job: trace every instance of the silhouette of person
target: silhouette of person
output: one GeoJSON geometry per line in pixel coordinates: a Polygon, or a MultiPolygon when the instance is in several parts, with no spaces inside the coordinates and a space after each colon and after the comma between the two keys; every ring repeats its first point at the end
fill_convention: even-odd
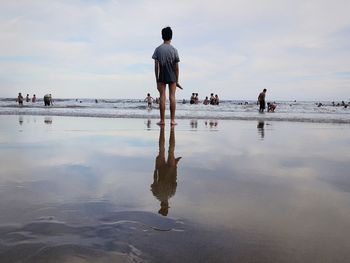
{"type": "Polygon", "coordinates": [[[257,127],[259,135],[260,133],[261,139],[263,139],[265,134],[264,133],[264,125],[265,125],[264,121],[259,121],[257,127]]]}
{"type": "Polygon", "coordinates": [[[23,125],[23,116],[20,115],[19,118],[19,124],[22,125],[23,125]]]}
{"type": "Polygon", "coordinates": [[[160,202],[160,209],[158,213],[164,216],[168,216],[169,202],[170,198],[175,195],[176,190],[177,186],[177,165],[181,157],[175,158],[174,152],[175,150],[175,132],[172,126],[169,139],[168,157],[166,161],[165,152],[165,136],[164,127],[161,127],[159,137],[159,151],[158,155],[155,160],[155,168],[153,176],[153,182],[151,186],[151,190],[153,194],[160,202]]]}
{"type": "Polygon", "coordinates": [[[192,129],[198,128],[198,121],[196,120],[191,120],[190,123],[192,129]]]}
{"type": "Polygon", "coordinates": [[[48,116],[44,118],[44,123],[47,124],[52,124],[52,117],[48,116]]]}
{"type": "Polygon", "coordinates": [[[148,131],[149,130],[151,129],[151,119],[148,119],[146,123],[148,131]]]}

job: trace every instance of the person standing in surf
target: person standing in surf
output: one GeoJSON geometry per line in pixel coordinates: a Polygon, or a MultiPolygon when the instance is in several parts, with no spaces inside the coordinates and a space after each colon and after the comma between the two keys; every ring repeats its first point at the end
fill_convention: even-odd
{"type": "Polygon", "coordinates": [[[263,91],[259,94],[258,98],[259,108],[259,112],[262,112],[260,113],[264,112],[266,106],[265,102],[265,98],[267,90],[268,89],[263,89],[263,91]]]}
{"type": "Polygon", "coordinates": [[[148,109],[152,109],[152,104],[154,99],[152,98],[154,97],[151,97],[150,93],[147,93],[147,97],[143,100],[147,102],[148,108],[148,109]]]}
{"type": "Polygon", "coordinates": [[[165,113],[166,91],[166,87],[168,84],[169,88],[170,111],[171,125],[176,125],[175,119],[176,101],[175,95],[176,89],[178,83],[179,75],[179,57],[177,49],[171,45],[172,35],[173,33],[171,27],[164,27],[161,32],[163,41],[165,42],[156,48],[152,57],[155,62],[155,75],[157,86],[160,96],[159,104],[160,114],[160,122],[157,123],[160,125],[165,125],[165,113]]]}

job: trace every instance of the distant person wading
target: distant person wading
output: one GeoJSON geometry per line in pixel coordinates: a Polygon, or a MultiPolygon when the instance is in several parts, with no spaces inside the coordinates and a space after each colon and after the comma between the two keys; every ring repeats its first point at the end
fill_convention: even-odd
{"type": "Polygon", "coordinates": [[[51,94],[46,94],[43,99],[44,100],[44,104],[45,106],[49,106],[52,105],[52,98],[51,94]]]}
{"type": "Polygon", "coordinates": [[[264,89],[259,95],[258,97],[259,111],[260,112],[262,113],[262,111],[263,113],[266,107],[265,98],[267,90],[268,89],[264,89]]]}

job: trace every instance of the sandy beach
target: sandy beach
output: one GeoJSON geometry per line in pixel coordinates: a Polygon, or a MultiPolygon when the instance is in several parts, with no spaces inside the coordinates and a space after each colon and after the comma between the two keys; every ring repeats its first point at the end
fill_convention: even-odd
{"type": "Polygon", "coordinates": [[[350,168],[350,132],[348,124],[223,120],[196,120],[180,119],[173,131],[167,123],[163,131],[157,124],[155,119],[132,119],[0,115],[0,262],[237,262],[350,262],[350,179],[348,175],[350,168]]]}

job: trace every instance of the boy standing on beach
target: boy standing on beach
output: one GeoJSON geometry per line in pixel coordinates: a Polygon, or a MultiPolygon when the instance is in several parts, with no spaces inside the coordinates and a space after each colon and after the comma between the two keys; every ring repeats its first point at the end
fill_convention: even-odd
{"type": "Polygon", "coordinates": [[[157,84],[157,88],[159,92],[160,96],[159,106],[160,112],[160,120],[159,125],[165,125],[165,113],[166,91],[166,86],[168,83],[169,89],[170,111],[171,125],[176,125],[175,118],[176,102],[175,95],[176,87],[178,82],[179,74],[179,56],[177,50],[171,45],[172,35],[172,31],[170,27],[162,28],[161,35],[162,33],[163,44],[156,48],[152,57],[155,61],[155,75],[157,84]]]}

